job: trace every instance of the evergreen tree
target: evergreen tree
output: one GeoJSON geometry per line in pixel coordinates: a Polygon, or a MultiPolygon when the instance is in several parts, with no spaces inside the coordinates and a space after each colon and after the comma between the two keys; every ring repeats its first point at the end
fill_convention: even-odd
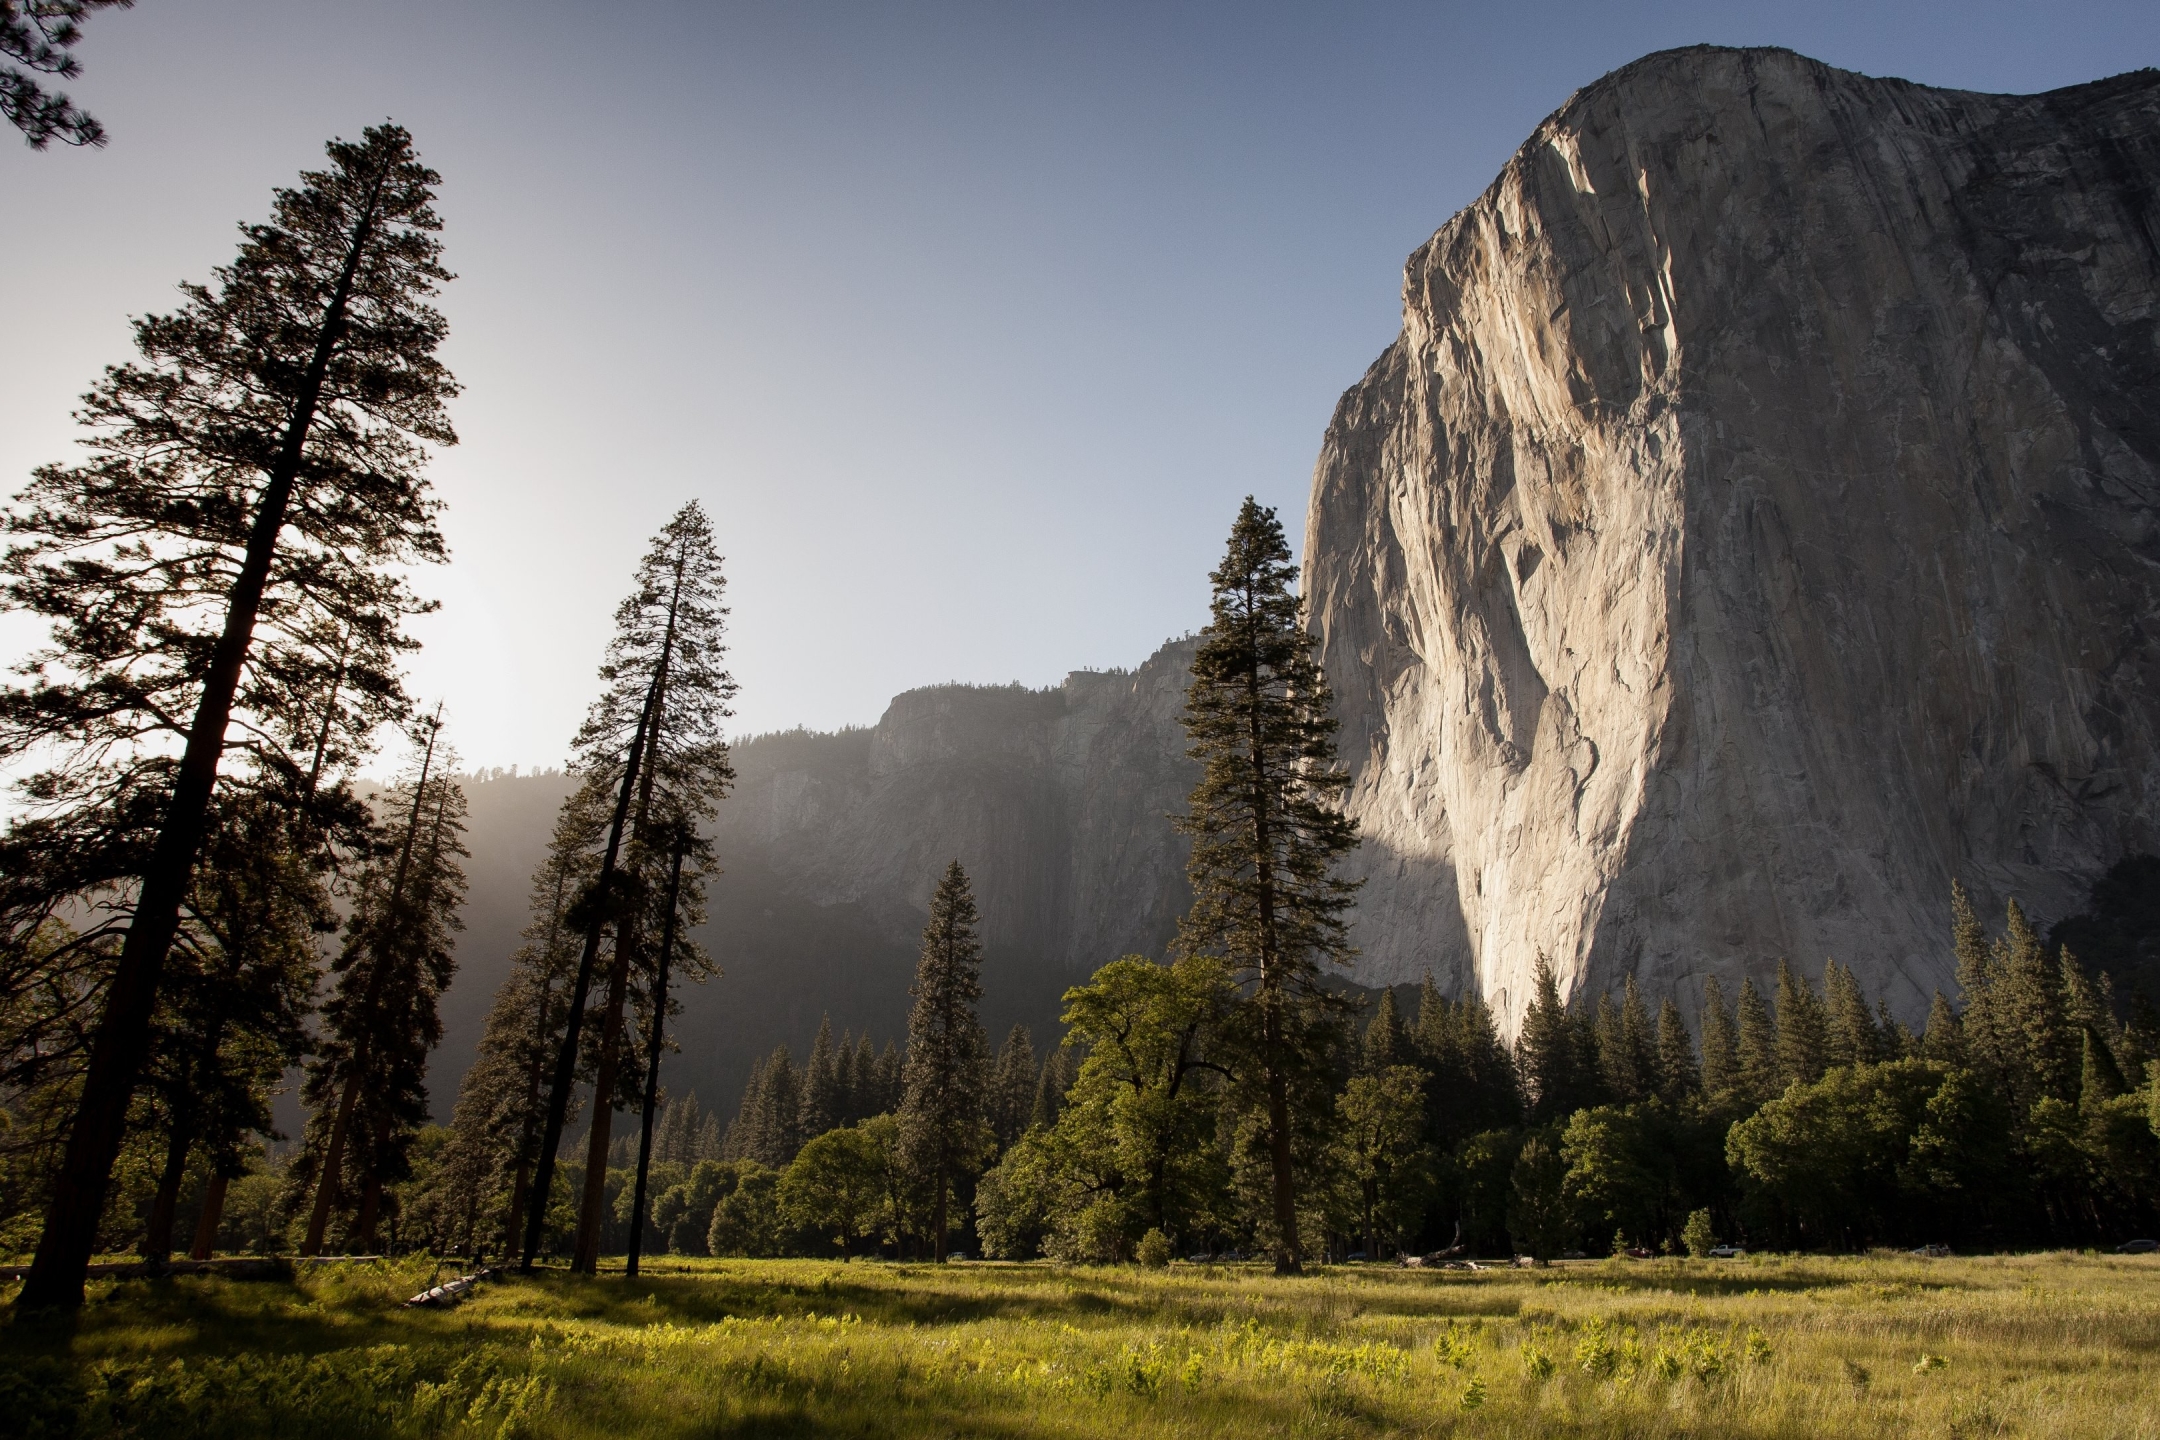
{"type": "MultiPolygon", "coordinates": [[[[607,1166],[614,1110],[639,1099],[632,1078],[628,1021],[635,988],[649,972],[648,940],[680,906],[679,943],[686,963],[699,957],[686,935],[702,917],[703,887],[712,862],[708,844],[694,837],[733,778],[722,728],[736,684],[724,668],[725,584],[710,524],[694,501],[677,512],[656,537],[636,572],[634,588],[617,609],[614,635],[599,673],[604,685],[576,739],[577,762],[588,796],[613,791],[613,803],[591,888],[579,899],[584,941],[571,989],[570,1019],[557,1052],[535,1192],[550,1193],[554,1156],[583,1044],[588,1038],[595,1099],[572,1267],[590,1274],[596,1267],[605,1214],[607,1166]],[[660,900],[677,837],[686,837],[690,862],[671,906],[660,900]],[[585,1013],[604,938],[612,940],[595,1032],[585,1031],[585,1013]]],[[[537,1203],[527,1216],[523,1263],[528,1269],[539,1246],[542,1211],[537,1203]]]]}
{"type": "Polygon", "coordinates": [[[952,1186],[970,1181],[983,1154],[986,1045],[976,1008],[980,998],[980,946],[975,934],[979,918],[966,875],[956,859],[949,864],[933,896],[914,985],[900,1121],[903,1149],[912,1167],[934,1187],[930,1240],[935,1260],[943,1262],[949,1233],[949,1197],[952,1186]]]}
{"type": "Polygon", "coordinates": [[[1533,1126],[1563,1121],[1578,1108],[1586,1090],[1579,1045],[1573,1021],[1559,995],[1556,979],[1549,960],[1540,952],[1533,973],[1533,996],[1516,1039],[1516,1065],[1528,1103],[1528,1117],[1533,1126]]]}
{"type": "Polygon", "coordinates": [[[1820,1079],[1830,1061],[1827,1022],[1820,998],[1804,977],[1799,976],[1785,960],[1779,962],[1776,1010],[1776,1053],[1780,1088],[1796,1084],[1809,1085],[1820,1079]]]}
{"type": "Polygon", "coordinates": [[[1628,1104],[1645,1098],[1655,1090],[1656,1063],[1647,1013],[1632,974],[1625,979],[1623,1003],[1614,1006],[1610,992],[1600,996],[1595,1022],[1597,1071],[1605,1089],[1616,1103],[1628,1104]]]}
{"type": "Polygon", "coordinates": [[[2078,1094],[2080,1041],[2069,1015],[2059,962],[2051,956],[2015,901],[2007,903],[2005,933],[1994,945],[1990,963],[1990,1008],[1998,1050],[2013,1062],[2009,1075],[2011,1087],[2025,1110],[2042,1097],[2074,1105],[2078,1094]]]}
{"type": "Polygon", "coordinates": [[[1826,961],[1824,982],[1828,1060],[1832,1065],[1849,1066],[1874,1063],[1894,1058],[1895,1033],[1881,1029],[1851,971],[1834,960],[1826,961]]]}
{"type": "Polygon", "coordinates": [[[1718,980],[1713,976],[1705,979],[1701,1023],[1701,1084],[1706,1098],[1720,1110],[1735,1108],[1748,1088],[1741,1065],[1737,1032],[1718,980]]]}
{"type": "MultiPolygon", "coordinates": [[[[150,1214],[142,1253],[155,1263],[169,1257],[177,1202],[192,1151],[206,1148],[214,1181],[240,1175],[246,1135],[272,1132],[270,1104],[286,1070],[299,1063],[307,1048],[306,1018],[313,1001],[317,967],[315,932],[334,925],[316,857],[303,852],[312,829],[259,796],[238,795],[219,806],[194,875],[186,923],[177,934],[163,998],[153,1023],[146,1087],[156,1098],[167,1136],[166,1160],[150,1214]]],[[[221,1190],[206,1211],[222,1204],[221,1190]]]]}
{"type": "Polygon", "coordinates": [[[844,1124],[844,1098],[839,1062],[835,1050],[829,1019],[825,1015],[815,1036],[803,1077],[800,1130],[806,1141],[844,1124]]]}
{"type": "Polygon", "coordinates": [[[1963,1067],[1967,1062],[1966,1047],[1959,1018],[1939,989],[1934,993],[1920,1048],[1920,1058],[1951,1067],[1963,1067]]]}
{"type": "Polygon", "coordinates": [[[1959,1019],[1968,1063],[1994,1081],[2004,1081],[2017,1062],[2015,1052],[1996,1017],[1993,950],[1961,884],[1952,881],[1952,935],[1961,1005],[1959,1019]]]}
{"type": "Polygon", "coordinates": [[[1056,1125],[1064,1107],[1067,1095],[1077,1077],[1078,1061],[1069,1043],[1052,1048],[1044,1058],[1036,1088],[1030,1120],[1031,1128],[1049,1129],[1056,1125]]]}
{"type": "Polygon", "coordinates": [[[324,1036],[302,1097],[315,1109],[309,1158],[297,1178],[312,1179],[315,1194],[302,1253],[320,1254],[333,1211],[344,1204],[344,1167],[349,1150],[358,1154],[365,1178],[352,1239],[371,1249],[383,1185],[405,1177],[405,1153],[413,1132],[426,1120],[425,1061],[442,1032],[436,1004],[455,967],[454,939],[466,881],[456,861],[467,854],[462,842],[466,801],[459,785],[437,765],[445,759],[437,720],[426,725],[415,780],[390,797],[391,812],[404,811],[395,845],[362,872],[337,969],[338,987],[323,1011],[324,1036]]]}
{"type": "Polygon", "coordinates": [[[569,796],[559,813],[547,854],[534,871],[529,892],[527,925],[486,1021],[474,1066],[467,1072],[453,1116],[453,1144],[464,1158],[477,1193],[468,1198],[474,1211],[501,1203],[502,1244],[506,1255],[517,1249],[546,1119],[546,1079],[560,1034],[567,1027],[570,983],[578,957],[574,900],[590,879],[589,849],[598,818],[583,792],[569,796]]]}
{"type": "Polygon", "coordinates": [[[1515,1066],[1482,999],[1474,994],[1457,1003],[1446,1001],[1428,976],[1422,986],[1414,1036],[1415,1060],[1428,1073],[1427,1108],[1429,1137],[1444,1152],[1479,1132],[1513,1127],[1521,1119],[1521,1100],[1515,1066]]]}
{"type": "Polygon", "coordinates": [[[896,1113],[902,1104],[904,1089],[904,1059],[896,1043],[889,1040],[875,1062],[871,1091],[875,1107],[871,1112],[871,1116],[896,1113]]]}
{"type": "Polygon", "coordinates": [[[313,729],[352,752],[407,708],[393,669],[403,617],[423,607],[399,576],[404,565],[443,556],[420,443],[455,443],[442,406],[456,386],[434,355],[446,328],[427,302],[443,279],[431,197],[439,178],[416,161],[404,130],[386,125],[329,147],[330,167],[277,194],[271,221],[247,227],[238,257],[210,286],[184,286],[181,310],[135,323],[140,363],[113,367],[83,403],[88,463],[40,468],[7,523],[16,541],[0,564],[11,605],[52,625],[52,643],[24,667],[31,684],[0,694],[0,762],[50,760],[26,782],[47,828],[70,832],[85,854],[136,848],[132,915],[110,974],[38,1257],[19,1304],[75,1307],[196,859],[219,785],[272,784],[294,794],[313,729]],[[350,648],[343,687],[324,684],[334,637],[350,648]],[[327,721],[307,702],[337,693],[327,721]]]}
{"type": "Polygon", "coordinates": [[[43,75],[71,79],[80,74],[80,65],[71,50],[81,40],[81,20],[95,10],[130,6],[134,0],[8,0],[0,5],[0,55],[24,67],[0,66],[0,113],[22,133],[31,149],[44,150],[55,138],[70,146],[103,146],[107,137],[98,120],[74,105],[64,94],[47,91],[36,77],[43,75]]]}
{"type": "Polygon", "coordinates": [[[1392,989],[1382,989],[1372,1020],[1368,1022],[1363,1041],[1361,1065],[1365,1074],[1376,1074],[1395,1066],[1415,1063],[1417,1058],[1410,1034],[1401,1021],[1392,989]]]}
{"type": "Polygon", "coordinates": [[[1234,524],[1223,563],[1212,573],[1211,619],[1196,650],[1183,722],[1204,772],[1177,827],[1194,841],[1187,869],[1195,901],[1179,927],[1181,953],[1220,957],[1245,993],[1244,1026],[1272,1176],[1272,1239],[1279,1273],[1300,1269],[1292,1110],[1325,1112],[1328,1101],[1327,1052],[1334,1042],[1341,1000],[1319,986],[1322,963],[1349,961],[1344,915],[1357,887],[1335,876],[1334,864],[1356,844],[1355,826],[1338,806],[1349,779],[1336,765],[1332,700],[1290,584],[1296,572],[1276,514],[1247,497],[1234,524]]]}
{"type": "Polygon", "coordinates": [[[998,1053],[990,1074],[987,1110],[992,1131],[1000,1148],[1010,1148],[1028,1128],[1032,1118],[1038,1075],[1030,1033],[1024,1025],[1015,1024],[998,1053]]]}
{"type": "Polygon", "coordinates": [[[1655,1057],[1656,1093],[1669,1104],[1676,1105],[1703,1091],[1703,1084],[1692,1038],[1676,1003],[1668,996],[1661,1003],[1658,1015],[1655,1057]]]}
{"type": "Polygon", "coordinates": [[[1737,1032],[1736,1049],[1744,1105],[1751,1110],[1779,1095],[1784,1087],[1779,1065],[1779,1031],[1752,980],[1743,977],[1737,1009],[1737,1032]]]}
{"type": "Polygon", "coordinates": [[[878,1056],[867,1030],[856,1043],[852,1068],[852,1082],[850,1088],[851,1123],[859,1123],[887,1110],[879,1070],[878,1056]]]}

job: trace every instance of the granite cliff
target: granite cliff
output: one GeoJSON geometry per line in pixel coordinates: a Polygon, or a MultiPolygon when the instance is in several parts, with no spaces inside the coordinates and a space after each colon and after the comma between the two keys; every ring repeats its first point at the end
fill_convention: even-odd
{"type": "Polygon", "coordinates": [[[1487,191],[1409,258],[1400,337],[1337,406],[1317,465],[1308,518],[1305,589],[1339,707],[1364,835],[1361,979],[1476,985],[1513,1023],[1541,951],[1571,991],[1637,976],[1653,994],[1834,955],[1911,1019],[1949,982],[1948,885],[1957,876],[1988,906],[2013,895],[2048,917],[2074,909],[2085,881],[2124,852],[2160,846],[2160,74],[2147,71],[2038,96],[1972,95],[1846,73],[1783,51],[1695,49],[1651,55],[1582,90],[1538,128],[1487,191]]]}
{"type": "MultiPolygon", "coordinates": [[[[725,973],[717,982],[682,989],[681,1052],[667,1064],[671,1090],[696,1089],[707,1104],[732,1105],[752,1060],[786,1042],[800,1060],[821,1019],[886,1040],[904,1038],[913,973],[931,891],[946,862],[958,857],[970,874],[983,920],[985,1020],[995,1042],[1013,1022],[1030,1024],[1040,1046],[1053,1038],[1063,990],[1123,953],[1161,954],[1188,900],[1183,874],[1185,847],[1168,825],[1195,779],[1179,720],[1192,647],[1173,640],[1135,671],[1075,672],[1055,688],[933,686],[898,695],[875,727],[832,733],[792,732],[754,737],[736,747],[737,788],[721,807],[713,839],[724,871],[710,886],[710,922],[697,936],[725,973]]],[[[471,783],[473,884],[457,982],[443,1003],[446,1033],[430,1083],[438,1115],[446,1117],[524,919],[526,885],[570,780],[557,773],[471,783]]]]}

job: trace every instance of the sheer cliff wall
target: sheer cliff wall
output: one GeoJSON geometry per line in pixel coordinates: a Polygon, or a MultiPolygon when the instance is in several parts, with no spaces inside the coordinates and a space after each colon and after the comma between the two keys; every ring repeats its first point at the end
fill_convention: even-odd
{"type": "Polygon", "coordinates": [[[1362,826],[1361,980],[1477,986],[1513,1024],[1542,951],[1570,990],[1638,979],[1691,1000],[1699,980],[1838,958],[1911,1019],[1949,979],[1948,891],[1957,876],[1987,905],[2013,895],[2049,917],[2074,909],[2083,881],[2127,850],[2156,848],[2160,675],[2160,76],[2149,71],[2035,97],[1971,95],[1845,73],[1786,52],[1697,49],[1650,56],[1581,91],[1537,130],[1489,189],[1408,260],[1402,334],[1340,403],[1324,440],[1308,512],[1305,588],[1339,705],[1362,826]]]}

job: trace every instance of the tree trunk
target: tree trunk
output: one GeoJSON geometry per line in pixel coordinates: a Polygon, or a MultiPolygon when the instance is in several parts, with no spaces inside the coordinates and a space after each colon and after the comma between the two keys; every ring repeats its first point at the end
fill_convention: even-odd
{"type": "Polygon", "coordinates": [[[364,1050],[358,1055],[342,1089],[330,1136],[326,1144],[322,1170],[318,1177],[308,1230],[300,1253],[309,1256],[320,1254],[325,1241],[329,1219],[339,1197],[343,1154],[360,1091],[362,1070],[366,1059],[364,1050]]]}
{"type": "Polygon", "coordinates": [[[941,1166],[937,1187],[933,1223],[933,1238],[932,1243],[933,1257],[936,1262],[942,1264],[946,1258],[946,1237],[948,1218],[948,1178],[941,1166]]]}
{"type": "MultiPolygon", "coordinates": [[[[626,768],[595,889],[593,910],[573,988],[563,1041],[559,1049],[526,1227],[520,1270],[530,1272],[538,1252],[570,1095],[574,1087],[579,1038],[594,964],[605,919],[606,903],[616,872],[616,860],[664,676],[657,668],[626,761],[626,768]]],[[[603,1108],[596,1094],[595,1111],[603,1108]]]]}
{"type": "Polygon", "coordinates": [[[647,1191],[667,998],[684,848],[679,839],[673,850],[660,953],[658,962],[648,1049],[648,1070],[643,1096],[640,1147],[635,1181],[626,1266],[626,1276],[637,1275],[646,1215],[647,1191]]]}
{"type": "Polygon", "coordinates": [[[222,1173],[213,1173],[206,1192],[202,1211],[198,1221],[190,1254],[192,1260],[207,1260],[212,1258],[229,1181],[222,1173]]]}
{"type": "Polygon", "coordinates": [[[162,1265],[169,1259],[172,1248],[172,1235],[179,1191],[183,1180],[190,1141],[187,1127],[176,1119],[170,1134],[166,1162],[148,1221],[143,1252],[145,1259],[152,1265],[162,1265]]]}
{"type": "Polygon", "coordinates": [[[521,1158],[515,1170],[511,1200],[505,1221],[504,1254],[510,1256],[516,1254],[521,1222],[529,1196],[531,1166],[527,1160],[521,1158]]]}
{"type": "Polygon", "coordinates": [[[369,1255],[377,1253],[376,1232],[383,1186],[379,1177],[371,1174],[366,1185],[352,1243],[357,1247],[356,1253],[369,1255]]]}
{"type": "Polygon", "coordinates": [[[97,1026],[82,1089],[34,1260],[17,1299],[18,1310],[79,1308],[141,1058],[145,1054],[163,968],[179,923],[224,748],[225,736],[275,554],[357,269],[372,233],[381,183],[379,176],[355,233],[261,499],[169,801],[97,1026]]]}
{"type": "Polygon", "coordinates": [[[609,978],[595,1082],[592,1125],[589,1134],[585,1180],[572,1270],[596,1274],[604,1206],[608,1148],[611,1137],[614,1092],[618,1076],[629,963],[624,923],[618,930],[616,953],[609,978]]]}

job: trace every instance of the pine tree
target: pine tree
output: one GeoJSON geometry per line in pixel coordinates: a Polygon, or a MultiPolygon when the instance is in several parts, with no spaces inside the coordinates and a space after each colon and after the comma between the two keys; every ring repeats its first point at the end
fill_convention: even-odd
{"type": "Polygon", "coordinates": [[[1960,1002],[1960,1026],[1969,1063],[1993,1081],[2004,1081],[2017,1062],[2009,1036],[2003,1033],[1996,1017],[1994,955],[1962,884],[1952,881],[1952,937],[1960,1002]]]}
{"type": "Polygon", "coordinates": [[[851,1123],[859,1123],[886,1110],[876,1051],[866,1030],[856,1044],[852,1069],[852,1080],[849,1096],[851,1123]]]}
{"type": "Polygon", "coordinates": [[[911,1165],[934,1188],[931,1241],[935,1260],[943,1262],[949,1233],[949,1195],[953,1186],[970,1178],[983,1156],[986,1042],[976,1009],[981,993],[979,974],[982,953],[975,933],[979,918],[966,875],[956,859],[949,864],[933,896],[914,985],[900,1120],[902,1143],[911,1165]]]}
{"type": "Polygon", "coordinates": [[[1528,1102],[1528,1119],[1534,1126],[1565,1120],[1578,1108],[1586,1088],[1581,1070],[1581,1054],[1574,1023],[1558,993],[1557,982],[1549,960],[1540,951],[1533,971],[1533,996],[1516,1039],[1516,1064],[1528,1102]]]}
{"type": "Polygon", "coordinates": [[[475,1063],[467,1073],[453,1116],[453,1143],[471,1157],[471,1174],[480,1191],[470,1198],[475,1209],[503,1200],[500,1214],[505,1254],[516,1252],[546,1119],[546,1080],[561,1032],[567,1027],[570,983],[578,957],[573,902],[590,878],[589,850],[598,819],[587,795],[572,794],[559,813],[546,856],[536,868],[530,884],[527,927],[487,1018],[475,1063]]]}
{"type": "Polygon", "coordinates": [[[1658,1014],[1655,1056],[1656,1093],[1669,1104],[1676,1105],[1702,1092],[1703,1084],[1692,1038],[1676,1003],[1669,996],[1662,1001],[1658,1014]]]}
{"type": "Polygon", "coordinates": [[[1740,1060],[1737,1032],[1718,980],[1713,976],[1705,978],[1703,1004],[1701,1012],[1701,1080],[1703,1092],[1712,1105],[1722,1110],[1735,1108],[1748,1088],[1740,1060]]]}
{"type": "Polygon", "coordinates": [[[1276,514],[1247,497],[1234,524],[1224,561],[1212,574],[1211,618],[1195,653],[1183,722],[1204,772],[1176,826],[1194,841],[1187,869],[1195,899],[1178,932],[1181,953],[1222,958],[1245,994],[1244,1020],[1272,1174],[1272,1227],[1277,1271],[1292,1274],[1301,1268],[1292,1109],[1326,1115],[1331,1087],[1325,1060],[1337,1032],[1341,999],[1319,985],[1323,964],[1349,962],[1345,915],[1357,887],[1333,874],[1335,863],[1357,844],[1355,824],[1338,808],[1349,778],[1336,764],[1331,696],[1303,622],[1302,602],[1289,588],[1296,572],[1276,514]]]}
{"type": "Polygon", "coordinates": [[[875,1101],[872,1117],[879,1114],[896,1114],[902,1103],[904,1092],[904,1059],[896,1043],[889,1040],[875,1063],[872,1090],[875,1101]]]}
{"type": "Polygon", "coordinates": [[[1776,1050],[1780,1089],[1794,1084],[1811,1085],[1822,1077],[1830,1061],[1826,1019],[1821,1000],[1811,985],[1781,959],[1778,972],[1776,1012],[1776,1050]]]}
{"type": "Polygon", "coordinates": [[[1368,1022],[1362,1044],[1361,1067],[1364,1073],[1374,1075],[1395,1066],[1415,1063],[1416,1057],[1410,1035],[1401,1021],[1392,989],[1382,989],[1372,1020],[1368,1022]]]}
{"type": "Polygon", "coordinates": [[[1782,1093],[1784,1088],[1779,1059],[1779,1030],[1751,979],[1743,977],[1737,1009],[1737,1035],[1736,1048],[1744,1105],[1751,1110],[1782,1093]]]}
{"type": "Polygon", "coordinates": [[[1622,1004],[1614,1005],[1609,991],[1600,997],[1594,1023],[1598,1073],[1606,1090],[1617,1103],[1626,1104],[1646,1098],[1655,1089],[1655,1059],[1647,1013],[1632,974],[1626,978],[1622,1004]]]}
{"type": "Polygon", "coordinates": [[[33,683],[0,696],[0,761],[58,756],[26,783],[44,810],[94,838],[134,826],[146,836],[131,920],[110,977],[38,1257],[18,1304],[75,1308],[195,861],[220,783],[296,783],[335,636],[358,650],[325,733],[363,753],[374,730],[406,711],[394,668],[403,617],[423,608],[399,575],[404,565],[443,556],[421,445],[455,443],[442,406],[456,386],[434,355],[447,329],[427,301],[443,279],[431,196],[438,177],[415,160],[407,133],[389,124],[328,148],[332,166],[277,194],[271,221],[248,227],[236,262],[216,272],[216,287],[186,286],[181,310],[135,323],[142,363],[111,368],[80,410],[92,457],[85,465],[41,467],[7,524],[16,541],[1,564],[11,605],[52,624],[52,643],[25,667],[33,683]]]}
{"type": "Polygon", "coordinates": [[[989,1083],[987,1108],[990,1126],[1000,1149],[1008,1149],[1029,1128],[1038,1081],[1038,1073],[1030,1033],[1024,1025],[1017,1024],[1012,1027],[992,1066],[989,1083]]]}
{"type": "Polygon", "coordinates": [[[354,1238],[368,1248],[384,1183],[404,1178],[406,1145],[426,1116],[425,1061],[442,1031],[436,1003],[455,969],[454,938],[466,882],[457,860],[468,853],[462,843],[466,799],[449,774],[438,720],[425,725],[415,780],[390,797],[390,809],[403,812],[395,845],[362,872],[343,950],[336,964],[338,987],[323,1011],[324,1037],[302,1096],[317,1112],[310,1129],[320,1146],[300,1175],[313,1180],[314,1194],[303,1254],[321,1253],[332,1213],[344,1203],[344,1167],[350,1150],[358,1155],[365,1178],[354,1238]]]}
{"type": "Polygon", "coordinates": [[[1939,989],[1934,993],[1920,1048],[1920,1058],[1949,1066],[1962,1067],[1967,1063],[1966,1046],[1959,1018],[1939,989]]]}
{"type": "Polygon", "coordinates": [[[844,1124],[844,1099],[839,1062],[835,1052],[829,1017],[825,1015],[815,1036],[804,1075],[800,1129],[806,1141],[844,1124]]]}
{"type": "Polygon", "coordinates": [[[1427,1073],[1428,1138],[1443,1152],[1452,1151],[1459,1142],[1484,1131],[1512,1127],[1521,1119],[1521,1096],[1514,1063],[1483,1000],[1474,994],[1457,1003],[1445,1000],[1428,974],[1422,985],[1413,1041],[1415,1060],[1427,1073]]]}
{"type": "MultiPolygon", "coordinates": [[[[736,685],[724,667],[725,583],[710,523],[695,501],[679,510],[655,538],[638,568],[632,592],[617,609],[614,635],[599,673],[604,685],[576,739],[577,765],[590,791],[613,791],[613,806],[590,893],[582,897],[583,947],[572,987],[571,1017],[556,1058],[536,1192],[546,1194],[583,1039],[585,1012],[604,937],[613,939],[590,1057],[595,1091],[572,1269],[594,1273],[601,1239],[613,1111],[638,1099],[629,1066],[628,1017],[635,987],[646,971],[674,836],[695,836],[733,779],[722,729],[736,685]]],[[[686,934],[700,916],[711,850],[694,840],[678,897],[685,961],[695,956],[686,934]]],[[[529,1267],[540,1242],[541,1206],[527,1216],[524,1265],[529,1267]]]]}
{"type": "Polygon", "coordinates": [[[1035,1092],[1031,1116],[1031,1127],[1049,1129],[1056,1125],[1065,1105],[1066,1098],[1077,1076],[1078,1062],[1071,1044],[1067,1043],[1053,1048],[1044,1056],[1035,1092]]]}
{"type": "Polygon", "coordinates": [[[146,1086],[163,1109],[168,1153],[150,1214],[142,1253],[154,1263],[169,1257],[177,1201],[190,1154],[199,1145],[208,1151],[213,1176],[228,1180],[240,1174],[246,1135],[272,1132],[270,1104],[286,1072],[304,1056],[318,962],[314,934],[333,925],[329,895],[320,880],[318,857],[305,852],[312,828],[258,796],[241,794],[219,805],[193,878],[187,922],[177,933],[163,998],[153,1022],[146,1086]]]}
{"type": "Polygon", "coordinates": [[[1886,1034],[1879,1026],[1853,973],[1833,960],[1826,961],[1824,982],[1828,1060],[1832,1065],[1849,1066],[1874,1063],[1891,1058],[1894,1035],[1886,1034]]]}
{"type": "Polygon", "coordinates": [[[107,139],[101,124],[62,94],[46,91],[35,76],[48,75],[71,79],[80,74],[80,65],[71,50],[81,40],[81,19],[95,10],[130,6],[134,0],[12,0],[0,6],[0,54],[25,68],[0,67],[0,113],[22,133],[31,149],[44,150],[55,138],[70,146],[103,146],[107,139]]]}
{"type": "Polygon", "coordinates": [[[2068,1012],[2059,962],[2051,956],[2015,901],[2006,905],[2006,928],[1991,955],[1991,1016],[1996,1044],[2006,1057],[2015,1056],[2009,1080],[2023,1110],[2044,1097],[2075,1105],[2078,1095],[2080,1041],[2068,1012]]]}

